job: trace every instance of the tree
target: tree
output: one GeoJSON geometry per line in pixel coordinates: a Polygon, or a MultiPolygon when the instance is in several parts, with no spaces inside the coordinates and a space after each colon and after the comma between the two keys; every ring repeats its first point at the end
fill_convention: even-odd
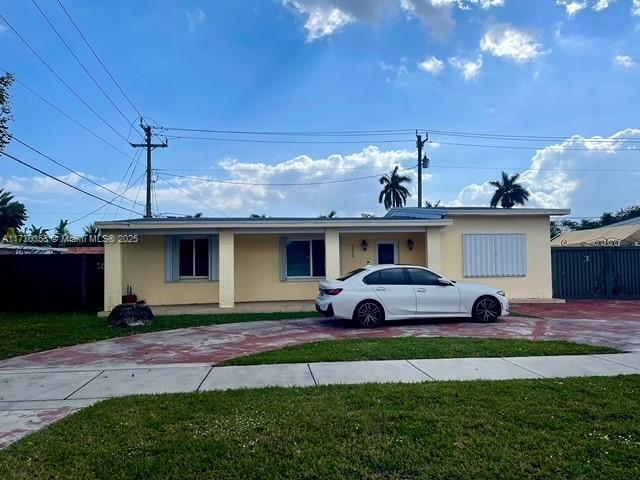
{"type": "Polygon", "coordinates": [[[64,247],[67,243],[66,239],[70,236],[70,232],[68,226],[68,220],[63,220],[61,219],[58,225],[54,229],[54,236],[58,238],[53,242],[52,241],[52,246],[57,247],[64,247]]]}
{"type": "Polygon", "coordinates": [[[335,210],[331,210],[328,214],[322,214],[318,217],[321,219],[331,219],[336,217],[337,213],[335,210]]]}
{"type": "Polygon", "coordinates": [[[384,203],[384,207],[388,210],[393,207],[401,207],[405,205],[407,198],[410,194],[409,190],[402,184],[411,182],[411,177],[398,174],[399,166],[396,166],[390,174],[386,174],[379,179],[379,183],[384,186],[379,195],[379,203],[384,203]]]}
{"type": "Polygon", "coordinates": [[[499,202],[502,208],[511,208],[515,205],[524,205],[529,198],[530,194],[526,188],[519,183],[516,182],[521,174],[517,174],[510,176],[505,172],[503,170],[501,180],[488,182],[493,186],[497,188],[491,200],[490,205],[493,208],[497,207],[499,202]]]}
{"type": "Polygon", "coordinates": [[[83,230],[84,238],[84,245],[89,246],[100,246],[102,245],[98,239],[98,237],[100,234],[100,230],[94,223],[85,226],[83,230]]]}
{"type": "Polygon", "coordinates": [[[249,218],[256,219],[262,218],[266,218],[266,214],[259,214],[254,213],[250,214],[249,218]]]}
{"type": "Polygon", "coordinates": [[[27,238],[28,240],[26,243],[30,245],[46,246],[49,245],[48,236],[49,229],[46,229],[42,227],[38,227],[32,224],[30,228],[26,229],[27,238]]]}
{"type": "Polygon", "coordinates": [[[11,74],[8,73],[0,77],[0,152],[2,152],[10,140],[10,136],[8,126],[13,117],[11,111],[8,91],[13,82],[14,78],[11,74]]]}
{"type": "Polygon", "coordinates": [[[441,200],[435,201],[437,202],[433,203],[427,200],[426,202],[425,200],[424,207],[427,208],[437,208],[440,206],[441,200]]]}
{"type": "Polygon", "coordinates": [[[27,212],[25,206],[21,202],[15,201],[13,196],[10,192],[6,192],[0,189],[0,241],[4,238],[10,228],[18,229],[24,224],[27,218],[27,212]]]}

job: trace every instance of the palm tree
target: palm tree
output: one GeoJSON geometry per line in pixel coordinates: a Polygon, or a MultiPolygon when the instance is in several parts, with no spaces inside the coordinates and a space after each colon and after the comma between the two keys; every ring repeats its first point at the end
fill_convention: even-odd
{"type": "Polygon", "coordinates": [[[521,174],[517,174],[510,176],[505,172],[503,170],[501,180],[488,182],[493,186],[497,188],[491,200],[490,205],[493,208],[497,207],[499,202],[502,208],[511,208],[515,205],[524,205],[529,198],[530,194],[528,190],[517,181],[520,175],[521,174]]]}
{"type": "Polygon", "coordinates": [[[410,177],[398,174],[399,166],[396,166],[392,172],[381,177],[380,176],[379,183],[384,186],[379,196],[379,203],[384,203],[385,208],[388,210],[393,207],[401,207],[405,205],[407,198],[410,194],[407,188],[401,184],[412,182],[410,177]]]}
{"type": "Polygon", "coordinates": [[[0,242],[5,236],[9,228],[17,229],[23,225],[27,218],[27,212],[24,204],[14,200],[13,195],[9,192],[4,191],[0,188],[0,242]]]}
{"type": "Polygon", "coordinates": [[[92,223],[84,227],[83,231],[84,237],[84,245],[89,246],[102,246],[98,238],[100,234],[100,229],[94,224],[96,223],[92,223]]]}
{"type": "Polygon", "coordinates": [[[35,245],[44,246],[49,245],[48,236],[49,229],[38,227],[32,224],[30,228],[26,229],[27,237],[29,240],[27,244],[31,245],[35,245]]]}
{"type": "Polygon", "coordinates": [[[424,207],[427,208],[437,208],[440,206],[441,200],[439,200],[433,203],[427,200],[426,202],[425,200],[424,207]]]}
{"type": "Polygon", "coordinates": [[[67,238],[71,235],[68,226],[68,220],[63,220],[61,219],[58,225],[54,229],[54,236],[58,238],[55,242],[51,242],[57,247],[65,247],[67,238]]]}

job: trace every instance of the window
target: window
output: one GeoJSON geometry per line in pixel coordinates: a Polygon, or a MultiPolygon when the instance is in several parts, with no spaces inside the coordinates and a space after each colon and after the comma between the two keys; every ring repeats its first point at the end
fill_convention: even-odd
{"type": "Polygon", "coordinates": [[[179,241],[179,274],[180,278],[207,278],[209,275],[209,242],[208,238],[181,238],[179,241]]]}
{"type": "Polygon", "coordinates": [[[407,269],[411,285],[440,285],[439,281],[438,281],[441,277],[430,271],[426,270],[413,268],[414,269],[407,269]]]}
{"type": "Polygon", "coordinates": [[[526,234],[463,234],[464,277],[496,277],[527,276],[526,234]]]}
{"type": "Polygon", "coordinates": [[[321,239],[292,239],[286,241],[285,264],[285,274],[286,278],[300,278],[321,277],[325,277],[325,242],[321,239]]]}
{"type": "Polygon", "coordinates": [[[367,276],[363,279],[364,283],[370,285],[407,285],[407,281],[404,270],[399,268],[379,270],[367,276]]]}
{"type": "Polygon", "coordinates": [[[172,282],[187,281],[196,279],[200,280],[205,279],[212,281],[218,280],[218,235],[178,236],[166,236],[165,247],[165,282],[172,282]]]}

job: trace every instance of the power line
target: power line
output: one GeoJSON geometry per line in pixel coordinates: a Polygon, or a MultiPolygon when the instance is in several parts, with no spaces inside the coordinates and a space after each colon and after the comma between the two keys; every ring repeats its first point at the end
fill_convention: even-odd
{"type": "Polygon", "coordinates": [[[102,61],[93,48],[88,40],[82,32],[76,23],[62,3],[61,0],[58,0],[58,3],[83,40],[84,42],[105,71],[134,110],[135,110],[139,117],[142,117],[142,115],[138,109],[131,100],[103,62],[102,61]]]}
{"type": "Polygon", "coordinates": [[[1,13],[0,17],[24,44],[40,61],[81,103],[95,115],[109,128],[117,135],[127,142],[126,137],[119,132],[83,99],[38,53],[26,40],[6,19],[1,13]]]}
{"type": "Polygon", "coordinates": [[[248,139],[228,138],[214,137],[192,136],[178,135],[180,136],[166,135],[166,139],[178,139],[201,140],[227,142],[254,143],[294,144],[363,144],[386,143],[412,143],[413,139],[372,140],[333,140],[329,141],[323,140],[282,140],[260,139],[248,139]]]}
{"type": "Polygon", "coordinates": [[[168,185],[178,190],[188,197],[204,206],[205,208],[210,209],[221,215],[225,217],[228,215],[208,205],[198,198],[193,196],[186,191],[174,184],[170,182],[159,174],[158,173],[157,177],[168,185]]]}
{"type": "MultiPolygon", "coordinates": [[[[244,135],[289,136],[360,136],[373,134],[377,136],[392,135],[415,132],[415,129],[392,129],[325,131],[273,131],[251,130],[231,130],[196,128],[166,127],[162,130],[169,131],[180,131],[189,132],[212,133],[232,135],[244,135]]],[[[472,138],[485,138],[490,139],[536,141],[563,141],[570,140],[573,136],[525,135],[520,135],[485,133],[479,133],[439,130],[424,128],[419,130],[427,131],[430,133],[445,136],[454,136],[472,138]]],[[[582,139],[589,142],[602,142],[621,141],[640,142],[640,138],[634,137],[618,137],[614,139],[600,138],[582,139]]]]}
{"type": "MultiPolygon", "coordinates": [[[[407,139],[378,139],[356,140],[287,140],[232,138],[193,136],[186,136],[182,135],[178,136],[167,135],[166,139],[176,139],[199,140],[225,142],[250,143],[287,144],[365,144],[371,145],[383,143],[411,143],[415,140],[407,139]]],[[[462,143],[438,141],[432,143],[436,143],[440,145],[483,148],[504,149],[529,150],[537,151],[539,150],[564,151],[593,151],[598,149],[573,147],[539,146],[503,145],[489,144],[462,143]]],[[[634,149],[624,149],[619,147],[615,147],[610,150],[623,151],[637,151],[634,149]]]]}
{"type": "Polygon", "coordinates": [[[74,170],[36,148],[24,142],[18,138],[13,135],[10,135],[11,138],[34,152],[47,159],[71,173],[100,188],[113,194],[118,197],[124,198],[130,201],[130,199],[127,199],[120,194],[106,187],[86,176],[74,170]]]}
{"type": "Polygon", "coordinates": [[[197,177],[180,175],[176,174],[164,173],[172,177],[187,179],[199,181],[216,183],[240,185],[263,186],[313,186],[329,184],[343,183],[356,181],[373,178],[378,178],[381,174],[372,175],[353,178],[332,180],[326,181],[308,182],[294,183],[296,182],[278,183],[269,183],[249,182],[230,180],[225,180],[197,177]]]}
{"type": "Polygon", "coordinates": [[[118,112],[125,120],[125,122],[129,122],[129,120],[116,104],[86,67],[56,28],[35,0],[32,0],[32,2],[55,33],[65,46],[66,48],[80,66],[91,79],[96,86],[118,112]]]}
{"type": "MultiPolygon", "coordinates": [[[[105,144],[129,159],[130,158],[129,154],[125,152],[86,126],[80,122],[48,100],[15,76],[12,78],[21,86],[45,103],[62,115],[105,144]]],[[[8,74],[11,72],[0,66],[0,70],[1,70],[8,74]]]]}
{"type": "MultiPolygon", "coordinates": [[[[40,169],[31,165],[28,163],[23,161],[16,157],[5,152],[0,152],[0,155],[3,155],[39,173],[71,188],[96,199],[108,204],[116,206],[114,203],[107,200],[84,190],[52,175],[47,173],[40,169]]],[[[142,214],[126,207],[117,206],[119,208],[140,215],[142,214]]]]}
{"type": "MultiPolygon", "coordinates": [[[[68,224],[72,224],[81,220],[99,211],[108,206],[107,204],[104,204],[99,207],[75,219],[68,222],[68,224]]],[[[126,189],[122,192],[122,194],[126,193],[133,185],[132,186],[126,189]]],[[[143,178],[144,174],[139,177],[139,180],[143,178]]],[[[137,196],[136,198],[134,203],[137,203],[137,196]]]]}

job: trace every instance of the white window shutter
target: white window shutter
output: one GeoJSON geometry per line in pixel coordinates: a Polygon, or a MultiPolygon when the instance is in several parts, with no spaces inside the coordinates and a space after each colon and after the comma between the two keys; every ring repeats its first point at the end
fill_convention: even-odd
{"type": "Polygon", "coordinates": [[[526,234],[463,234],[463,272],[465,277],[490,277],[527,276],[526,238],[526,234]]]}

